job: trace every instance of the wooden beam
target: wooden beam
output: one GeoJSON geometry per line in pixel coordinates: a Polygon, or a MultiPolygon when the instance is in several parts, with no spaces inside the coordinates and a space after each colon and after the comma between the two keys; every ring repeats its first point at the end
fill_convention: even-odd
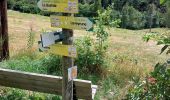
{"type": "MultiPolygon", "coordinates": [[[[12,70],[4,69],[0,69],[0,85],[8,87],[10,87],[22,89],[34,91],[53,94],[59,95],[62,95],[62,77],[47,75],[32,73],[16,71],[12,70]]],[[[74,80],[77,96],[80,99],[92,100],[92,95],[95,93],[92,93],[92,89],[93,89],[91,81],[89,81],[76,79],[74,80]]]]}

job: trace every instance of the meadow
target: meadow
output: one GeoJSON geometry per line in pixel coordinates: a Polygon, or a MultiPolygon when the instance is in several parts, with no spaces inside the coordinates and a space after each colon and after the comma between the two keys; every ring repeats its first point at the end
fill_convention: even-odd
{"type": "MultiPolygon", "coordinates": [[[[96,100],[111,100],[115,99],[118,100],[123,99],[128,91],[132,84],[133,79],[136,78],[142,79],[151,71],[152,71],[154,66],[159,62],[165,62],[169,56],[165,54],[160,55],[160,51],[163,46],[157,46],[155,41],[144,42],[142,38],[150,29],[138,30],[130,30],[118,28],[112,28],[108,31],[110,35],[108,43],[109,45],[107,52],[108,56],[107,59],[108,65],[105,69],[107,74],[103,73],[103,75],[99,76],[94,74],[86,76],[81,71],[78,78],[92,80],[93,84],[97,84],[99,87],[96,97],[96,100]]],[[[22,13],[10,10],[8,12],[9,38],[10,54],[11,58],[7,61],[2,62],[0,66],[6,68],[20,70],[24,71],[48,74],[54,73],[54,75],[61,75],[61,72],[55,72],[58,70],[53,70],[49,73],[43,70],[50,70],[47,68],[41,68],[42,63],[37,60],[42,59],[51,60],[47,56],[47,54],[40,53],[38,50],[38,40],[40,40],[40,35],[42,32],[60,30],[60,29],[50,27],[50,21],[49,17],[41,16],[39,15],[22,13]],[[29,35],[30,31],[35,33],[34,36],[34,42],[33,47],[30,51],[27,47],[29,35]],[[29,58],[30,56],[36,58],[29,58]],[[37,68],[33,66],[36,64],[37,68]]],[[[78,30],[74,30],[74,36],[75,36],[74,40],[81,38],[85,36],[89,36],[93,38],[93,33],[91,32],[82,31],[78,30]]],[[[6,92],[9,91],[14,91],[9,88],[0,87],[1,88],[0,93],[1,98],[6,95],[11,94],[11,96],[13,92],[6,92]]],[[[36,100],[47,99],[51,100],[53,96],[45,94],[40,94],[36,93],[35,97],[39,97],[42,99],[31,99],[36,100]]],[[[29,95],[33,95],[33,93],[28,91],[24,92],[15,88],[16,93],[20,93],[26,97],[29,95]]],[[[152,29],[152,32],[159,32],[159,33],[163,32],[168,29],[160,28],[152,29]]],[[[52,62],[51,64],[57,65],[57,63],[52,62]]],[[[7,98],[3,100],[8,100],[7,98]]]]}

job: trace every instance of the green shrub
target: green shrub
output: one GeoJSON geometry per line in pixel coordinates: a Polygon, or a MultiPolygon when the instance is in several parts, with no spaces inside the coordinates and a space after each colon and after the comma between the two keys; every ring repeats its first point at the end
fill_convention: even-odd
{"type": "Polygon", "coordinates": [[[34,54],[34,58],[33,60],[32,57],[33,55],[31,54],[32,56],[30,57],[31,56],[27,54],[25,55],[24,55],[25,53],[21,55],[19,53],[19,57],[14,57],[14,58],[7,61],[1,62],[1,66],[0,67],[8,68],[10,69],[23,71],[30,72],[45,74],[56,75],[61,76],[62,74],[62,70],[61,57],[53,55],[47,55],[41,58],[36,59],[38,58],[36,57],[39,56],[34,54]]]}
{"type": "Polygon", "coordinates": [[[166,22],[165,20],[166,24],[166,27],[170,28],[170,19],[169,21],[170,13],[170,9],[169,9],[165,16],[166,22]]]}
{"type": "Polygon", "coordinates": [[[93,4],[87,4],[89,3],[81,4],[80,2],[79,7],[79,15],[78,13],[79,16],[88,17],[92,17],[97,15],[97,10],[95,9],[95,5],[93,4]]]}
{"type": "Polygon", "coordinates": [[[15,0],[8,0],[7,5],[8,9],[13,9],[15,2],[15,0]]]}
{"type": "Polygon", "coordinates": [[[61,77],[62,73],[62,68],[61,57],[53,55],[49,55],[47,56],[46,56],[40,60],[41,62],[40,66],[41,66],[47,70],[47,74],[56,75],[60,75],[61,77]]]}
{"type": "Polygon", "coordinates": [[[153,72],[151,72],[149,76],[145,78],[147,79],[141,82],[137,82],[131,90],[130,88],[129,94],[128,92],[127,99],[130,100],[154,100],[152,99],[157,100],[169,100],[170,98],[170,66],[167,64],[160,64],[158,63],[155,67],[153,72]]]}
{"type": "Polygon", "coordinates": [[[123,7],[122,12],[121,27],[125,28],[134,29],[140,29],[144,28],[145,24],[146,20],[145,22],[145,18],[143,14],[134,8],[132,7],[134,6],[130,6],[127,4],[123,7]]]}
{"type": "Polygon", "coordinates": [[[95,46],[95,43],[93,39],[88,36],[86,36],[82,38],[76,40],[75,42],[76,48],[77,46],[78,57],[75,62],[76,62],[76,63],[79,68],[80,72],[84,73],[83,72],[94,74],[92,73],[100,74],[102,70],[102,68],[101,68],[103,64],[103,63],[105,60],[103,54],[100,53],[96,50],[94,44],[95,46]]]}

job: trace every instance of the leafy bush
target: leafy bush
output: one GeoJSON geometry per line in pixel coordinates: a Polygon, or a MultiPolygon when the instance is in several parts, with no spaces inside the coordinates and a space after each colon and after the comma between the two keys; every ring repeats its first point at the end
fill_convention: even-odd
{"type": "Polygon", "coordinates": [[[169,29],[170,27],[170,19],[169,21],[170,13],[170,9],[169,9],[165,16],[166,21],[166,25],[169,29]]]}
{"type": "Polygon", "coordinates": [[[84,72],[94,74],[92,73],[101,74],[102,72],[102,68],[101,68],[103,63],[105,60],[103,55],[101,54],[96,50],[94,44],[95,46],[95,43],[93,39],[88,36],[85,36],[85,37],[78,39],[75,41],[75,46],[76,44],[78,54],[78,58],[76,59],[76,63],[79,68],[80,72],[84,72]]]}
{"type": "Polygon", "coordinates": [[[147,33],[143,38],[144,40],[148,42],[149,40],[153,40],[157,41],[157,45],[164,45],[164,46],[161,50],[161,52],[162,54],[165,50],[167,55],[168,54],[170,53],[170,47],[169,49],[170,45],[170,31],[167,31],[163,33],[147,33]]]}
{"type": "Polygon", "coordinates": [[[122,16],[121,23],[122,21],[121,25],[123,28],[136,29],[140,29],[144,28],[145,24],[145,22],[146,22],[143,14],[134,8],[132,7],[134,6],[129,6],[128,4],[124,6],[122,10],[122,16]]]}
{"type": "Polygon", "coordinates": [[[47,71],[47,74],[58,75],[62,75],[62,68],[61,57],[53,55],[48,55],[50,56],[45,56],[45,58],[43,58],[40,60],[41,62],[40,66],[44,67],[47,71]]]}
{"type": "Polygon", "coordinates": [[[87,4],[89,3],[81,4],[80,2],[79,7],[79,14],[77,15],[87,17],[92,17],[97,15],[97,10],[95,9],[95,5],[93,4],[87,4]]]}
{"type": "Polygon", "coordinates": [[[170,67],[167,63],[165,64],[160,64],[158,63],[155,67],[153,72],[151,72],[149,76],[145,78],[147,79],[141,82],[136,83],[133,87],[134,88],[130,89],[128,94],[127,97],[128,100],[151,100],[155,99],[156,100],[169,100],[170,98],[170,67]]]}

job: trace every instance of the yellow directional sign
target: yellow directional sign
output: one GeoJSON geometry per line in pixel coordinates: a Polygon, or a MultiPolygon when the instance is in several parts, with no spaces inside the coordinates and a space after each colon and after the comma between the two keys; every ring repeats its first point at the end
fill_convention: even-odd
{"type": "Polygon", "coordinates": [[[74,17],[60,16],[52,16],[50,17],[51,21],[51,26],[54,27],[62,28],[71,29],[83,30],[87,30],[88,31],[93,29],[93,24],[88,18],[80,17],[74,17]]]}
{"type": "Polygon", "coordinates": [[[77,52],[75,47],[71,45],[67,45],[57,44],[53,44],[55,45],[51,45],[49,49],[48,48],[47,52],[50,53],[58,55],[71,57],[76,58],[77,56],[77,52]]]}
{"type": "Polygon", "coordinates": [[[38,5],[39,8],[44,11],[57,12],[72,13],[78,13],[78,0],[40,0],[37,5],[38,5]]]}

